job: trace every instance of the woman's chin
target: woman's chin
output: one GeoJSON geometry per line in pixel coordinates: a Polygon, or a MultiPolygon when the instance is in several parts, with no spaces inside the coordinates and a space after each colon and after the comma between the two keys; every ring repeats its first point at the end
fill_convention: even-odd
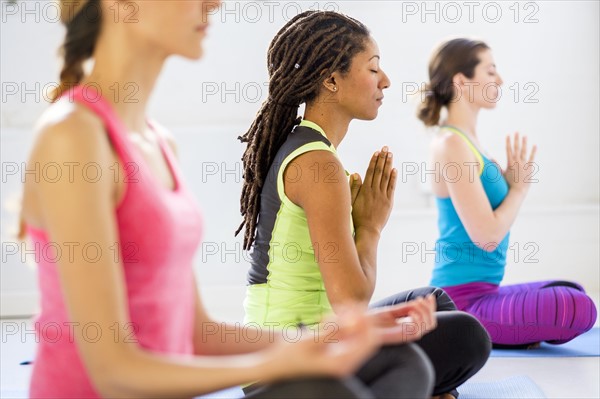
{"type": "Polygon", "coordinates": [[[497,105],[497,101],[499,100],[490,100],[492,99],[480,102],[476,102],[475,105],[479,107],[481,109],[495,109],[497,105]]]}
{"type": "Polygon", "coordinates": [[[196,46],[198,47],[190,48],[185,51],[178,52],[177,56],[178,55],[182,57],[193,61],[198,60],[202,58],[204,54],[204,49],[202,45],[201,45],[196,46]]]}
{"type": "Polygon", "coordinates": [[[378,115],[378,110],[374,110],[373,112],[366,113],[360,116],[358,116],[355,118],[361,120],[370,121],[376,119],[378,115]]]}

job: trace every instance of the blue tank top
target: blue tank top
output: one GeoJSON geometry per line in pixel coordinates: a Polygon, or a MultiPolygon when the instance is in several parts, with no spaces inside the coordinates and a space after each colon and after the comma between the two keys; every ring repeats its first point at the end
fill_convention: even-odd
{"type": "MultiPolygon", "coordinates": [[[[438,209],[438,225],[440,236],[436,243],[435,265],[432,276],[431,285],[441,287],[452,286],[474,282],[485,282],[495,284],[499,284],[503,278],[506,261],[506,256],[509,240],[509,233],[504,237],[495,250],[489,252],[478,246],[472,241],[458,215],[450,197],[446,198],[435,197],[438,209]]],[[[441,127],[460,136],[467,144],[482,166],[479,177],[491,206],[495,210],[502,202],[508,193],[509,189],[508,185],[502,174],[502,170],[497,164],[481,154],[464,133],[450,125],[441,127]]]]}

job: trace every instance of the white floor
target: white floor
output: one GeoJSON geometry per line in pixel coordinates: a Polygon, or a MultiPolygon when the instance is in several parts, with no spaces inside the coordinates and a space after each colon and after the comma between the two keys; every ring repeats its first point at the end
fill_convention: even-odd
{"type": "Polygon", "coordinates": [[[527,375],[538,385],[548,398],[600,398],[600,357],[554,358],[505,358],[491,357],[481,371],[470,380],[473,381],[494,381],[517,375],[527,375]]]}
{"type": "MultiPolygon", "coordinates": [[[[532,379],[542,390],[548,398],[600,398],[600,357],[524,358],[502,358],[494,357],[489,359],[483,369],[472,378],[473,382],[495,381],[518,375],[525,375],[532,379]]],[[[27,319],[1,319],[0,323],[2,334],[0,345],[0,398],[10,398],[5,392],[25,392],[28,385],[31,366],[20,366],[20,362],[33,359],[35,344],[35,336],[27,319]]],[[[205,286],[200,288],[205,305],[211,314],[221,316],[217,319],[233,322],[240,320],[243,314],[242,302],[245,291],[236,288],[205,286]]],[[[599,293],[590,294],[598,307],[599,293]]],[[[596,321],[597,327],[600,321],[596,321]]]]}
{"type": "MultiPolygon", "coordinates": [[[[518,375],[525,375],[531,378],[542,390],[548,398],[600,398],[600,357],[552,358],[524,358],[490,358],[484,368],[471,380],[480,382],[499,380],[518,375]]],[[[28,384],[31,366],[22,366],[18,363],[27,360],[31,360],[34,352],[35,338],[27,319],[4,319],[0,322],[2,334],[2,339],[0,343],[0,386],[2,392],[15,391],[24,392],[28,384]]],[[[220,319],[232,321],[238,318],[241,303],[236,301],[229,297],[229,303],[238,303],[230,308],[223,309],[221,304],[220,319]]],[[[216,308],[217,298],[223,298],[223,290],[218,294],[212,290],[205,289],[203,293],[209,311],[216,308]]],[[[598,294],[591,295],[598,306],[598,294]]],[[[13,396],[0,395],[1,398],[8,398],[13,396]]]]}

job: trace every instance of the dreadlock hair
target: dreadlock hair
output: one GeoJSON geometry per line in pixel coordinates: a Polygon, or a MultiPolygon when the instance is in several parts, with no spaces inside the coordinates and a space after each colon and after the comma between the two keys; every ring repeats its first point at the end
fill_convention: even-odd
{"type": "Polygon", "coordinates": [[[325,79],[337,71],[343,74],[349,71],[353,57],[365,49],[365,43],[370,35],[369,30],[361,22],[340,13],[329,11],[307,11],[297,15],[284,25],[271,42],[268,51],[267,62],[269,77],[269,97],[262,105],[248,131],[237,139],[248,145],[242,157],[244,172],[244,180],[240,203],[240,209],[243,221],[235,233],[236,236],[245,226],[245,231],[243,248],[248,251],[253,244],[260,205],[260,194],[269,169],[279,149],[285,141],[293,127],[300,123],[301,118],[297,115],[300,104],[309,103],[317,98],[325,79]]]}

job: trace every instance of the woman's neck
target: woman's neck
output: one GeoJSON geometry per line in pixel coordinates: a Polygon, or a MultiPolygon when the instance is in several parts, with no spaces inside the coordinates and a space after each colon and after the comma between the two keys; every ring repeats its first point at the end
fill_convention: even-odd
{"type": "Polygon", "coordinates": [[[465,101],[460,101],[449,105],[448,116],[444,124],[450,125],[455,127],[474,138],[477,137],[476,127],[479,110],[480,109],[465,101]]]}
{"type": "Polygon", "coordinates": [[[307,104],[303,119],[305,119],[315,123],[323,129],[328,139],[336,149],[344,138],[347,133],[349,125],[352,119],[345,115],[334,109],[326,103],[319,103],[308,105],[307,104]]]}
{"type": "Polygon", "coordinates": [[[102,97],[112,104],[114,109],[129,131],[142,133],[146,128],[146,107],[167,55],[158,53],[147,44],[143,45],[136,44],[134,39],[119,40],[118,38],[101,36],[98,40],[94,54],[94,66],[90,75],[85,77],[81,83],[100,90],[102,97]]]}

